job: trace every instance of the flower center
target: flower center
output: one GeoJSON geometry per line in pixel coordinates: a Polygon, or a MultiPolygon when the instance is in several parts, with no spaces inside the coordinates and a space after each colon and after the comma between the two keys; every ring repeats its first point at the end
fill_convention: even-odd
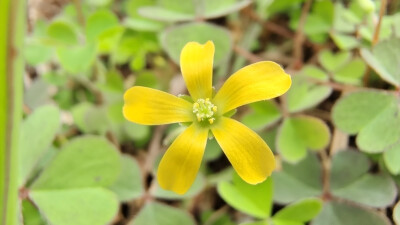
{"type": "Polygon", "coordinates": [[[199,122],[207,120],[212,125],[215,120],[214,115],[217,111],[217,106],[214,105],[208,98],[204,99],[198,99],[193,105],[193,112],[196,116],[198,121],[199,122]]]}

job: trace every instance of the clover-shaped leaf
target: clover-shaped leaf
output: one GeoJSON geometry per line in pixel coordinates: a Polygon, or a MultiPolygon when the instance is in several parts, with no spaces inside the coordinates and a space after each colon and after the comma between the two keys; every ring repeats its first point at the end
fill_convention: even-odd
{"type": "Polygon", "coordinates": [[[282,171],[274,172],[272,177],[274,181],[274,200],[280,203],[288,203],[305,198],[314,197],[321,195],[322,191],[322,185],[321,178],[322,180],[321,166],[319,161],[315,154],[309,153],[307,157],[295,164],[292,164],[285,162],[282,163],[282,171]],[[297,187],[294,189],[291,187],[297,187]]]}
{"type": "Polygon", "coordinates": [[[205,179],[204,177],[200,172],[195,179],[192,185],[186,193],[182,195],[176,193],[168,190],[162,189],[159,185],[156,179],[154,180],[153,181],[153,186],[151,190],[151,195],[158,198],[162,199],[173,200],[185,199],[194,197],[202,191],[205,185],[205,179]]]}
{"type": "Polygon", "coordinates": [[[117,151],[106,139],[93,136],[84,136],[73,140],[66,144],[29,188],[29,198],[32,199],[46,219],[52,224],[67,225],[72,224],[83,225],[90,224],[97,225],[106,224],[110,222],[117,212],[118,208],[118,200],[114,193],[104,188],[114,183],[120,171],[120,157],[117,151]]]}
{"type": "Polygon", "coordinates": [[[88,41],[94,41],[105,31],[109,29],[118,25],[118,19],[114,14],[109,11],[105,10],[100,10],[96,12],[90,15],[90,16],[87,20],[85,28],[86,30],[86,37],[88,41]]]}
{"type": "Polygon", "coordinates": [[[358,39],[351,35],[344,34],[338,33],[331,33],[331,37],[332,39],[338,47],[342,50],[350,50],[354,48],[359,46],[359,44],[360,44],[358,39]]]}
{"type": "Polygon", "coordinates": [[[44,106],[37,109],[30,115],[27,118],[22,124],[20,137],[19,144],[19,175],[18,179],[19,181],[19,185],[22,186],[27,181],[33,170],[48,149],[52,142],[60,126],[60,112],[56,107],[52,106],[44,106]],[[44,127],[43,124],[48,124],[44,127]]]}
{"type": "Polygon", "coordinates": [[[339,53],[334,53],[328,50],[325,50],[320,53],[318,57],[320,64],[327,70],[331,72],[335,71],[350,61],[351,57],[351,53],[347,51],[337,52],[339,53]]]}
{"type": "Polygon", "coordinates": [[[303,224],[318,215],[322,208],[322,201],[317,198],[306,198],[308,199],[303,199],[293,203],[287,206],[276,213],[273,217],[274,224],[277,225],[303,224]]]}
{"type": "Polygon", "coordinates": [[[232,39],[229,31],[223,28],[207,23],[199,23],[189,23],[168,28],[163,32],[162,32],[160,37],[161,41],[163,47],[172,59],[178,64],[179,64],[181,50],[186,43],[192,41],[196,41],[200,43],[204,43],[211,39],[215,45],[215,51],[214,66],[215,66],[225,61],[229,56],[231,52],[232,46],[232,39]]]}
{"type": "Polygon", "coordinates": [[[378,74],[381,78],[390,83],[398,87],[400,86],[400,72],[399,68],[400,60],[400,39],[391,39],[384,41],[380,42],[373,47],[372,52],[366,49],[362,49],[361,54],[364,59],[378,74]]]}
{"type": "Polygon", "coordinates": [[[124,154],[121,158],[121,171],[117,179],[109,188],[111,190],[116,193],[120,201],[126,202],[135,199],[139,197],[143,194],[144,190],[142,182],[141,172],[136,160],[129,156],[124,154]]]}
{"type": "Polygon", "coordinates": [[[312,222],[313,225],[353,225],[357,224],[368,225],[389,225],[391,224],[387,218],[380,213],[373,210],[356,205],[343,202],[332,201],[325,204],[321,212],[312,222]]]}
{"type": "Polygon", "coordinates": [[[150,202],[144,206],[139,213],[128,225],[176,225],[180,224],[189,225],[194,225],[195,223],[193,219],[185,212],[179,209],[163,204],[155,202],[150,202]]]}
{"type": "Polygon", "coordinates": [[[317,118],[308,116],[295,116],[297,117],[286,118],[283,122],[278,133],[277,142],[277,148],[280,153],[285,160],[293,163],[297,162],[307,156],[307,149],[314,150],[320,150],[326,147],[329,143],[330,137],[330,133],[329,129],[325,123],[321,120],[317,118]]]}
{"type": "Polygon", "coordinates": [[[96,55],[96,46],[92,43],[93,44],[78,45],[70,47],[66,47],[62,46],[57,49],[56,53],[59,61],[61,65],[65,70],[73,75],[77,75],[79,73],[83,73],[88,71],[93,63],[95,59],[96,55]]]}
{"type": "Polygon", "coordinates": [[[366,172],[369,170],[369,163],[367,158],[360,153],[353,151],[342,151],[333,156],[332,165],[330,178],[331,182],[331,190],[333,195],[338,197],[343,198],[362,204],[374,207],[385,207],[392,204],[397,194],[396,186],[390,177],[380,174],[373,175],[366,172]]]}
{"type": "Polygon", "coordinates": [[[207,19],[220,17],[239,10],[249,5],[252,2],[248,0],[222,0],[218,1],[210,0],[206,0],[201,3],[204,4],[199,6],[197,2],[187,1],[183,2],[178,0],[159,0],[158,5],[152,6],[147,6],[139,8],[139,14],[144,17],[156,20],[168,22],[189,21],[193,21],[196,17],[207,18],[207,19]],[[202,6],[204,11],[200,12],[195,11],[202,6]],[[198,13],[202,13],[198,15],[198,13]]]}
{"type": "Polygon", "coordinates": [[[281,118],[281,114],[279,109],[277,105],[274,101],[261,101],[259,102],[253,103],[249,105],[250,107],[253,111],[245,115],[242,119],[242,123],[254,130],[260,130],[273,123],[277,121],[281,118]]]}
{"type": "Polygon", "coordinates": [[[363,76],[366,70],[366,65],[361,59],[357,58],[353,59],[349,62],[340,68],[336,70],[333,74],[333,79],[336,81],[344,83],[352,84],[356,85],[361,84],[361,79],[363,76]]]}
{"type": "Polygon", "coordinates": [[[46,219],[51,224],[64,225],[68,225],[72,224],[77,225],[85,225],[89,224],[96,225],[108,224],[116,214],[118,210],[118,202],[115,196],[112,192],[102,188],[83,188],[81,189],[71,189],[49,190],[42,190],[32,191],[29,196],[35,203],[43,214],[46,219]]]}
{"type": "Polygon", "coordinates": [[[46,41],[52,44],[70,46],[70,45],[74,45],[78,43],[78,38],[73,26],[70,23],[62,21],[55,21],[49,25],[47,29],[47,35],[48,41],[46,38],[46,41]]]}
{"type": "Polygon", "coordinates": [[[328,78],[325,73],[325,77],[320,73],[314,70],[312,73],[305,73],[306,71],[302,73],[308,76],[307,77],[303,76],[297,76],[292,79],[292,85],[287,93],[287,97],[288,109],[291,113],[302,111],[313,107],[317,105],[327,98],[332,93],[332,88],[328,86],[324,86],[312,83],[308,77],[315,78],[318,77],[322,77],[318,80],[325,80],[328,78]]]}
{"type": "Polygon", "coordinates": [[[114,146],[103,138],[92,136],[84,136],[73,140],[66,144],[51,163],[47,166],[40,176],[32,185],[32,190],[51,189],[60,189],[99,186],[107,186],[112,184],[116,179],[120,171],[120,157],[114,146]]]}
{"type": "Polygon", "coordinates": [[[395,96],[381,92],[375,91],[362,91],[360,92],[352,93],[339,100],[335,105],[333,109],[333,120],[336,126],[343,131],[349,134],[358,134],[356,139],[357,145],[361,150],[370,153],[378,153],[383,151],[387,148],[396,143],[400,138],[400,115],[397,101],[395,96]]]}
{"type": "Polygon", "coordinates": [[[265,181],[261,183],[256,185],[252,185],[245,182],[234,172],[232,183],[224,181],[218,184],[218,193],[228,204],[237,209],[248,214],[258,218],[267,218],[271,215],[272,199],[272,186],[273,182],[271,178],[269,178],[265,181]]]}
{"type": "Polygon", "coordinates": [[[384,161],[386,166],[390,172],[391,173],[395,175],[396,175],[400,174],[400,143],[397,143],[392,146],[389,147],[383,154],[384,161]]]}

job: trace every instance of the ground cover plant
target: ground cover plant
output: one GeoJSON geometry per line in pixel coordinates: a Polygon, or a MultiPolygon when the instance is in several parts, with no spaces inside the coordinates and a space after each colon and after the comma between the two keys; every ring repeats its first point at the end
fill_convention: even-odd
{"type": "Polygon", "coordinates": [[[381,225],[400,224],[400,62],[400,2],[396,0],[253,0],[85,0],[29,0],[1,0],[0,5],[0,166],[0,225],[57,225],[201,225],[381,225]],[[177,160],[185,151],[166,154],[168,148],[190,149],[190,143],[200,143],[197,151],[182,161],[177,160]],[[193,110],[193,114],[166,115],[171,111],[162,111],[165,103],[193,110]],[[206,84],[199,87],[187,77],[200,71],[209,74],[206,84]],[[260,67],[259,72],[239,72],[254,65],[260,67]],[[160,111],[146,111],[155,101],[160,107],[160,111]],[[231,92],[238,84],[248,88],[243,92],[231,92]],[[201,67],[186,66],[201,60],[208,61],[201,67]],[[282,83],[263,80],[266,73],[282,83]],[[219,120],[224,121],[224,126],[218,127],[219,120]],[[243,97],[229,100],[232,95],[243,97]],[[260,153],[259,146],[268,151],[260,153]]]}

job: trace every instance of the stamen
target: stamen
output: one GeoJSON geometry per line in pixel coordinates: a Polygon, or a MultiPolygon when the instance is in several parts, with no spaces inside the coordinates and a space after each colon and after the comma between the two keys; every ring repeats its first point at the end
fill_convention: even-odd
{"type": "Polygon", "coordinates": [[[214,115],[217,111],[217,106],[216,106],[211,102],[209,98],[205,98],[207,99],[199,99],[194,103],[193,104],[193,113],[195,114],[198,121],[199,122],[206,120],[211,124],[213,124],[215,120],[214,115]]]}

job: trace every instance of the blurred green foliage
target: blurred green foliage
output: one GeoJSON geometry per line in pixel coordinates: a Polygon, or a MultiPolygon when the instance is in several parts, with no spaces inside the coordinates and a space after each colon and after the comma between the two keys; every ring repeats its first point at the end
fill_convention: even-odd
{"type": "Polygon", "coordinates": [[[140,225],[190,225],[194,224],[217,225],[298,225],[310,223],[314,225],[379,225],[400,224],[400,203],[396,203],[400,181],[400,93],[400,15],[398,1],[352,0],[348,1],[308,0],[219,0],[199,0],[191,1],[169,0],[94,0],[78,1],[66,5],[51,19],[30,19],[32,29],[27,36],[24,54],[27,64],[24,100],[25,115],[20,134],[19,147],[19,176],[21,224],[34,225],[44,224],[67,225],[125,224],[140,225]],[[122,113],[124,91],[135,84],[184,94],[183,80],[179,76],[179,57],[182,47],[189,41],[205,42],[211,40],[215,43],[214,80],[216,87],[231,73],[250,63],[262,60],[277,61],[292,76],[293,84],[287,94],[278,100],[257,102],[241,108],[234,116],[262,136],[274,152],[280,165],[270,178],[258,185],[250,185],[241,180],[232,170],[215,140],[208,142],[201,170],[190,190],[183,196],[161,189],[154,178],[155,171],[163,151],[182,131],[181,126],[151,127],[131,123],[125,120],[122,113]],[[381,6],[387,9],[385,14],[380,14],[381,6]],[[299,50],[303,53],[299,57],[294,52],[299,50]]]}

